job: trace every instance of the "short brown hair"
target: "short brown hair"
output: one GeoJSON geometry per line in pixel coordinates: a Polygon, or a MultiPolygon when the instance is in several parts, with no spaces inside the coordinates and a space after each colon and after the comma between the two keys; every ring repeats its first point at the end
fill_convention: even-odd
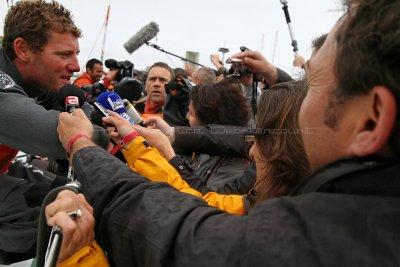
{"type": "Polygon", "coordinates": [[[12,59],[16,57],[13,45],[16,38],[23,38],[34,52],[40,52],[46,44],[48,42],[49,34],[52,30],[58,33],[63,33],[67,32],[71,33],[78,38],[81,37],[81,30],[76,27],[69,11],[56,1],[46,2],[43,0],[39,0],[35,1],[20,1],[15,4],[6,15],[4,27],[4,32],[3,47],[8,56],[12,59]]]}
{"type": "Polygon", "coordinates": [[[341,24],[337,32],[336,38],[337,44],[337,53],[335,61],[335,75],[337,82],[337,88],[335,92],[336,102],[341,103],[347,99],[355,95],[366,94],[375,86],[385,86],[393,93],[397,101],[397,114],[396,123],[390,139],[390,147],[394,147],[398,155],[400,151],[400,110],[399,106],[400,92],[400,11],[400,2],[391,0],[348,0],[344,2],[347,5],[348,11],[341,24]]]}
{"type": "Polygon", "coordinates": [[[301,133],[298,123],[298,114],[303,100],[307,92],[307,83],[304,81],[292,81],[275,85],[271,87],[262,94],[259,104],[257,122],[257,129],[263,131],[263,134],[256,135],[256,145],[261,154],[265,164],[266,175],[262,178],[257,180],[255,187],[257,194],[257,202],[270,198],[282,196],[287,194],[309,173],[309,165],[301,137],[301,133]]]}
{"type": "Polygon", "coordinates": [[[157,62],[155,63],[151,66],[150,67],[148,70],[149,73],[154,67],[156,67],[163,68],[169,71],[171,76],[171,80],[173,80],[175,75],[174,76],[174,72],[172,68],[167,64],[163,62],[157,62]]]}

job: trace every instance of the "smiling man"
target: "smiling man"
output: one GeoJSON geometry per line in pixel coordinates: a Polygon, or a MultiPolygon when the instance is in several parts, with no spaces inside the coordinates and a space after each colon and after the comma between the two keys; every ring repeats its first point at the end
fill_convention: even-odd
{"type": "Polygon", "coordinates": [[[42,1],[21,1],[11,8],[5,19],[3,46],[0,50],[0,109],[1,115],[0,142],[14,148],[37,155],[45,155],[54,158],[65,158],[65,153],[56,134],[58,112],[51,110],[60,108],[55,93],[64,85],[68,84],[73,73],[80,70],[78,63],[77,56],[79,49],[78,39],[81,35],[81,31],[75,26],[69,11],[56,2],[46,3],[42,1]]]}
{"type": "Polygon", "coordinates": [[[23,259],[34,255],[36,243],[37,219],[40,209],[40,204],[34,204],[32,200],[32,192],[36,191],[33,195],[39,196],[45,188],[41,188],[38,183],[30,182],[4,174],[18,150],[34,155],[46,156],[55,159],[65,159],[65,151],[60,142],[56,131],[60,106],[57,101],[56,92],[63,86],[69,83],[73,73],[80,70],[78,63],[77,56],[79,49],[78,39],[81,35],[81,31],[75,26],[69,11],[56,2],[39,1],[19,1],[9,11],[4,22],[4,37],[2,47],[0,51],[0,209],[0,263],[5,263],[23,259]]]}

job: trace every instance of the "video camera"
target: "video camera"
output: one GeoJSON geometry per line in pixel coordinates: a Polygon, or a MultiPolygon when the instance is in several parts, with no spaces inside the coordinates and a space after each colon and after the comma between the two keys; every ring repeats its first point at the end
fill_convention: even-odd
{"type": "Polygon", "coordinates": [[[181,91],[185,91],[185,93],[189,93],[195,84],[191,83],[189,80],[178,76],[179,77],[177,77],[165,85],[165,89],[166,93],[171,95],[172,96],[177,96],[179,95],[181,91]]]}
{"type": "Polygon", "coordinates": [[[124,78],[126,77],[133,78],[134,72],[134,64],[131,62],[127,60],[123,61],[117,61],[113,59],[109,59],[105,60],[105,66],[110,69],[118,69],[119,71],[117,74],[115,81],[119,82],[124,78]]]}

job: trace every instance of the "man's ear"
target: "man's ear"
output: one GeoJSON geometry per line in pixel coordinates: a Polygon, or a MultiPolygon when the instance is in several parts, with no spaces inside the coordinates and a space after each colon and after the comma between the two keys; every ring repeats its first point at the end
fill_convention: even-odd
{"type": "Polygon", "coordinates": [[[387,87],[381,86],[376,86],[369,92],[365,104],[368,105],[364,107],[366,110],[365,117],[359,121],[356,127],[356,137],[350,146],[351,154],[360,157],[375,154],[381,151],[383,151],[389,139],[395,124],[397,111],[397,106],[395,97],[391,91],[387,87]]]}
{"type": "Polygon", "coordinates": [[[14,40],[13,45],[14,51],[18,59],[24,62],[29,62],[30,59],[33,53],[32,52],[27,42],[22,38],[19,37],[14,40]]]}

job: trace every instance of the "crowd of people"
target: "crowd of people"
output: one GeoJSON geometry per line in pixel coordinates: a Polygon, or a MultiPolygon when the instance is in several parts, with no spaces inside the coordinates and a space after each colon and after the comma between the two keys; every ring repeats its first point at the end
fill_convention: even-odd
{"type": "Polygon", "coordinates": [[[247,50],[232,56],[232,69],[227,68],[216,54],[210,57],[215,68],[172,68],[164,62],[157,62],[144,71],[132,73],[132,77],[121,77],[120,70],[112,68],[105,73],[102,61],[93,58],[87,62],[85,72],[72,82],[73,74],[80,71],[77,57],[81,33],[68,10],[56,1],[18,1],[5,17],[3,45],[0,49],[0,168],[0,263],[8,264],[36,257],[40,266],[43,259],[39,221],[43,220],[49,227],[60,227],[63,236],[57,260],[57,266],[206,266],[295,266],[355,266],[400,265],[398,220],[400,201],[399,153],[400,47],[399,0],[348,0],[343,2],[345,13],[330,32],[312,40],[312,56],[307,61],[296,54],[293,72],[289,74],[273,65],[260,52],[247,50]],[[140,126],[111,111],[101,117],[94,106],[100,93],[115,91],[141,115],[140,126]],[[83,92],[85,103],[67,113],[57,92],[73,82],[83,92]],[[39,159],[22,164],[14,159],[19,150],[39,159]],[[71,168],[80,185],[79,193],[64,186],[70,182],[71,168]],[[55,192],[53,200],[48,197],[55,192]]]}

